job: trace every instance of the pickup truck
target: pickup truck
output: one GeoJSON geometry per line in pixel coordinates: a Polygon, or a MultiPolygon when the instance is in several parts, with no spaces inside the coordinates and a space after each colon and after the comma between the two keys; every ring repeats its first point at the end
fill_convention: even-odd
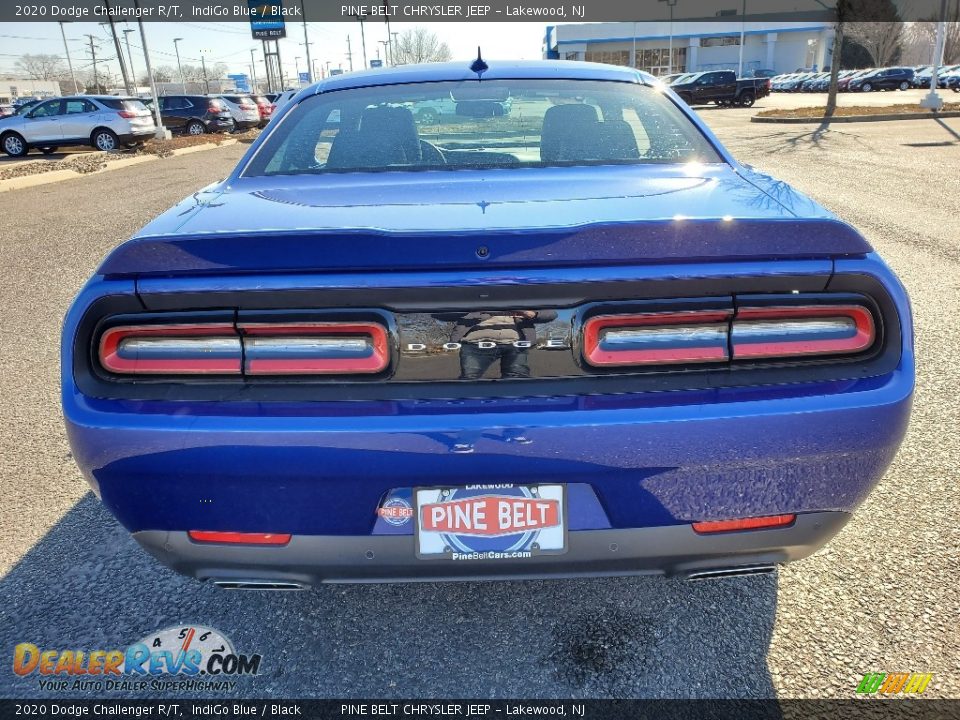
{"type": "Polygon", "coordinates": [[[670,86],[688,105],[715,103],[719,105],[737,105],[745,107],[751,107],[757,98],[764,97],[770,94],[770,78],[744,78],[738,79],[733,71],[706,71],[686,78],[681,83],[675,83],[670,86]]]}

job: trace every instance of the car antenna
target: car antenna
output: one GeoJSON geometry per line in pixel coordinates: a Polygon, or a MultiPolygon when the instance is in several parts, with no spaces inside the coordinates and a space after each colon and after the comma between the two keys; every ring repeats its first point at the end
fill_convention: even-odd
{"type": "Polygon", "coordinates": [[[482,59],[480,46],[478,46],[478,52],[476,60],[472,63],[470,67],[471,71],[476,73],[480,76],[489,68],[488,64],[482,59]]]}

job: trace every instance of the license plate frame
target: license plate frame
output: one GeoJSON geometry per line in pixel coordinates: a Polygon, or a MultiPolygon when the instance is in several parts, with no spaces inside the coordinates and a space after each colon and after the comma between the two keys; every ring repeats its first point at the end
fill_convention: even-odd
{"type": "Polygon", "coordinates": [[[463,487],[439,486],[414,487],[412,493],[415,555],[418,560],[476,561],[501,562],[512,560],[524,560],[547,555],[563,555],[569,550],[569,512],[567,486],[562,483],[515,483],[517,484],[474,485],[463,487]],[[468,533],[444,532],[423,527],[422,509],[425,505],[448,504],[460,500],[478,500],[482,498],[509,502],[522,500],[527,512],[543,513],[542,509],[535,505],[537,500],[557,503],[557,524],[495,534],[476,535],[468,533]],[[444,542],[445,550],[438,553],[438,538],[444,542]]]}

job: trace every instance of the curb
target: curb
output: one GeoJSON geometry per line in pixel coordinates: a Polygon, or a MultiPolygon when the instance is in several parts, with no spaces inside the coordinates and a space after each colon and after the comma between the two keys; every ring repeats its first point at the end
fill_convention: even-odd
{"type": "MultiPolygon", "coordinates": [[[[157,155],[146,154],[112,161],[107,163],[106,167],[87,173],[80,173],[73,170],[58,170],[12,178],[0,180],[0,193],[4,192],[50,184],[62,181],[100,174],[116,169],[120,169],[148,162],[164,159],[157,155]]],[[[200,145],[176,149],[172,151],[173,156],[179,156],[220,147],[228,147],[237,143],[237,139],[227,139],[220,143],[207,143],[200,145]]]]}
{"type": "Polygon", "coordinates": [[[752,116],[749,121],[760,123],[789,124],[808,124],[864,122],[908,120],[949,118],[960,117],[960,111],[951,111],[936,113],[925,111],[925,112],[876,115],[840,116],[829,118],[820,117],[806,118],[793,118],[752,116]]]}

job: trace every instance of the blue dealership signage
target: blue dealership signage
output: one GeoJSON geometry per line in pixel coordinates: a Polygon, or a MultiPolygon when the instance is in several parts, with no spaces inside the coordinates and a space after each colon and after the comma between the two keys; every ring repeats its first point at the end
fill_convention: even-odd
{"type": "Polygon", "coordinates": [[[246,74],[228,74],[227,78],[234,82],[235,87],[238,91],[249,92],[251,89],[249,81],[249,76],[246,74]]]}
{"type": "Polygon", "coordinates": [[[252,34],[253,39],[278,39],[286,37],[285,24],[282,0],[248,0],[248,4],[252,34]]]}

